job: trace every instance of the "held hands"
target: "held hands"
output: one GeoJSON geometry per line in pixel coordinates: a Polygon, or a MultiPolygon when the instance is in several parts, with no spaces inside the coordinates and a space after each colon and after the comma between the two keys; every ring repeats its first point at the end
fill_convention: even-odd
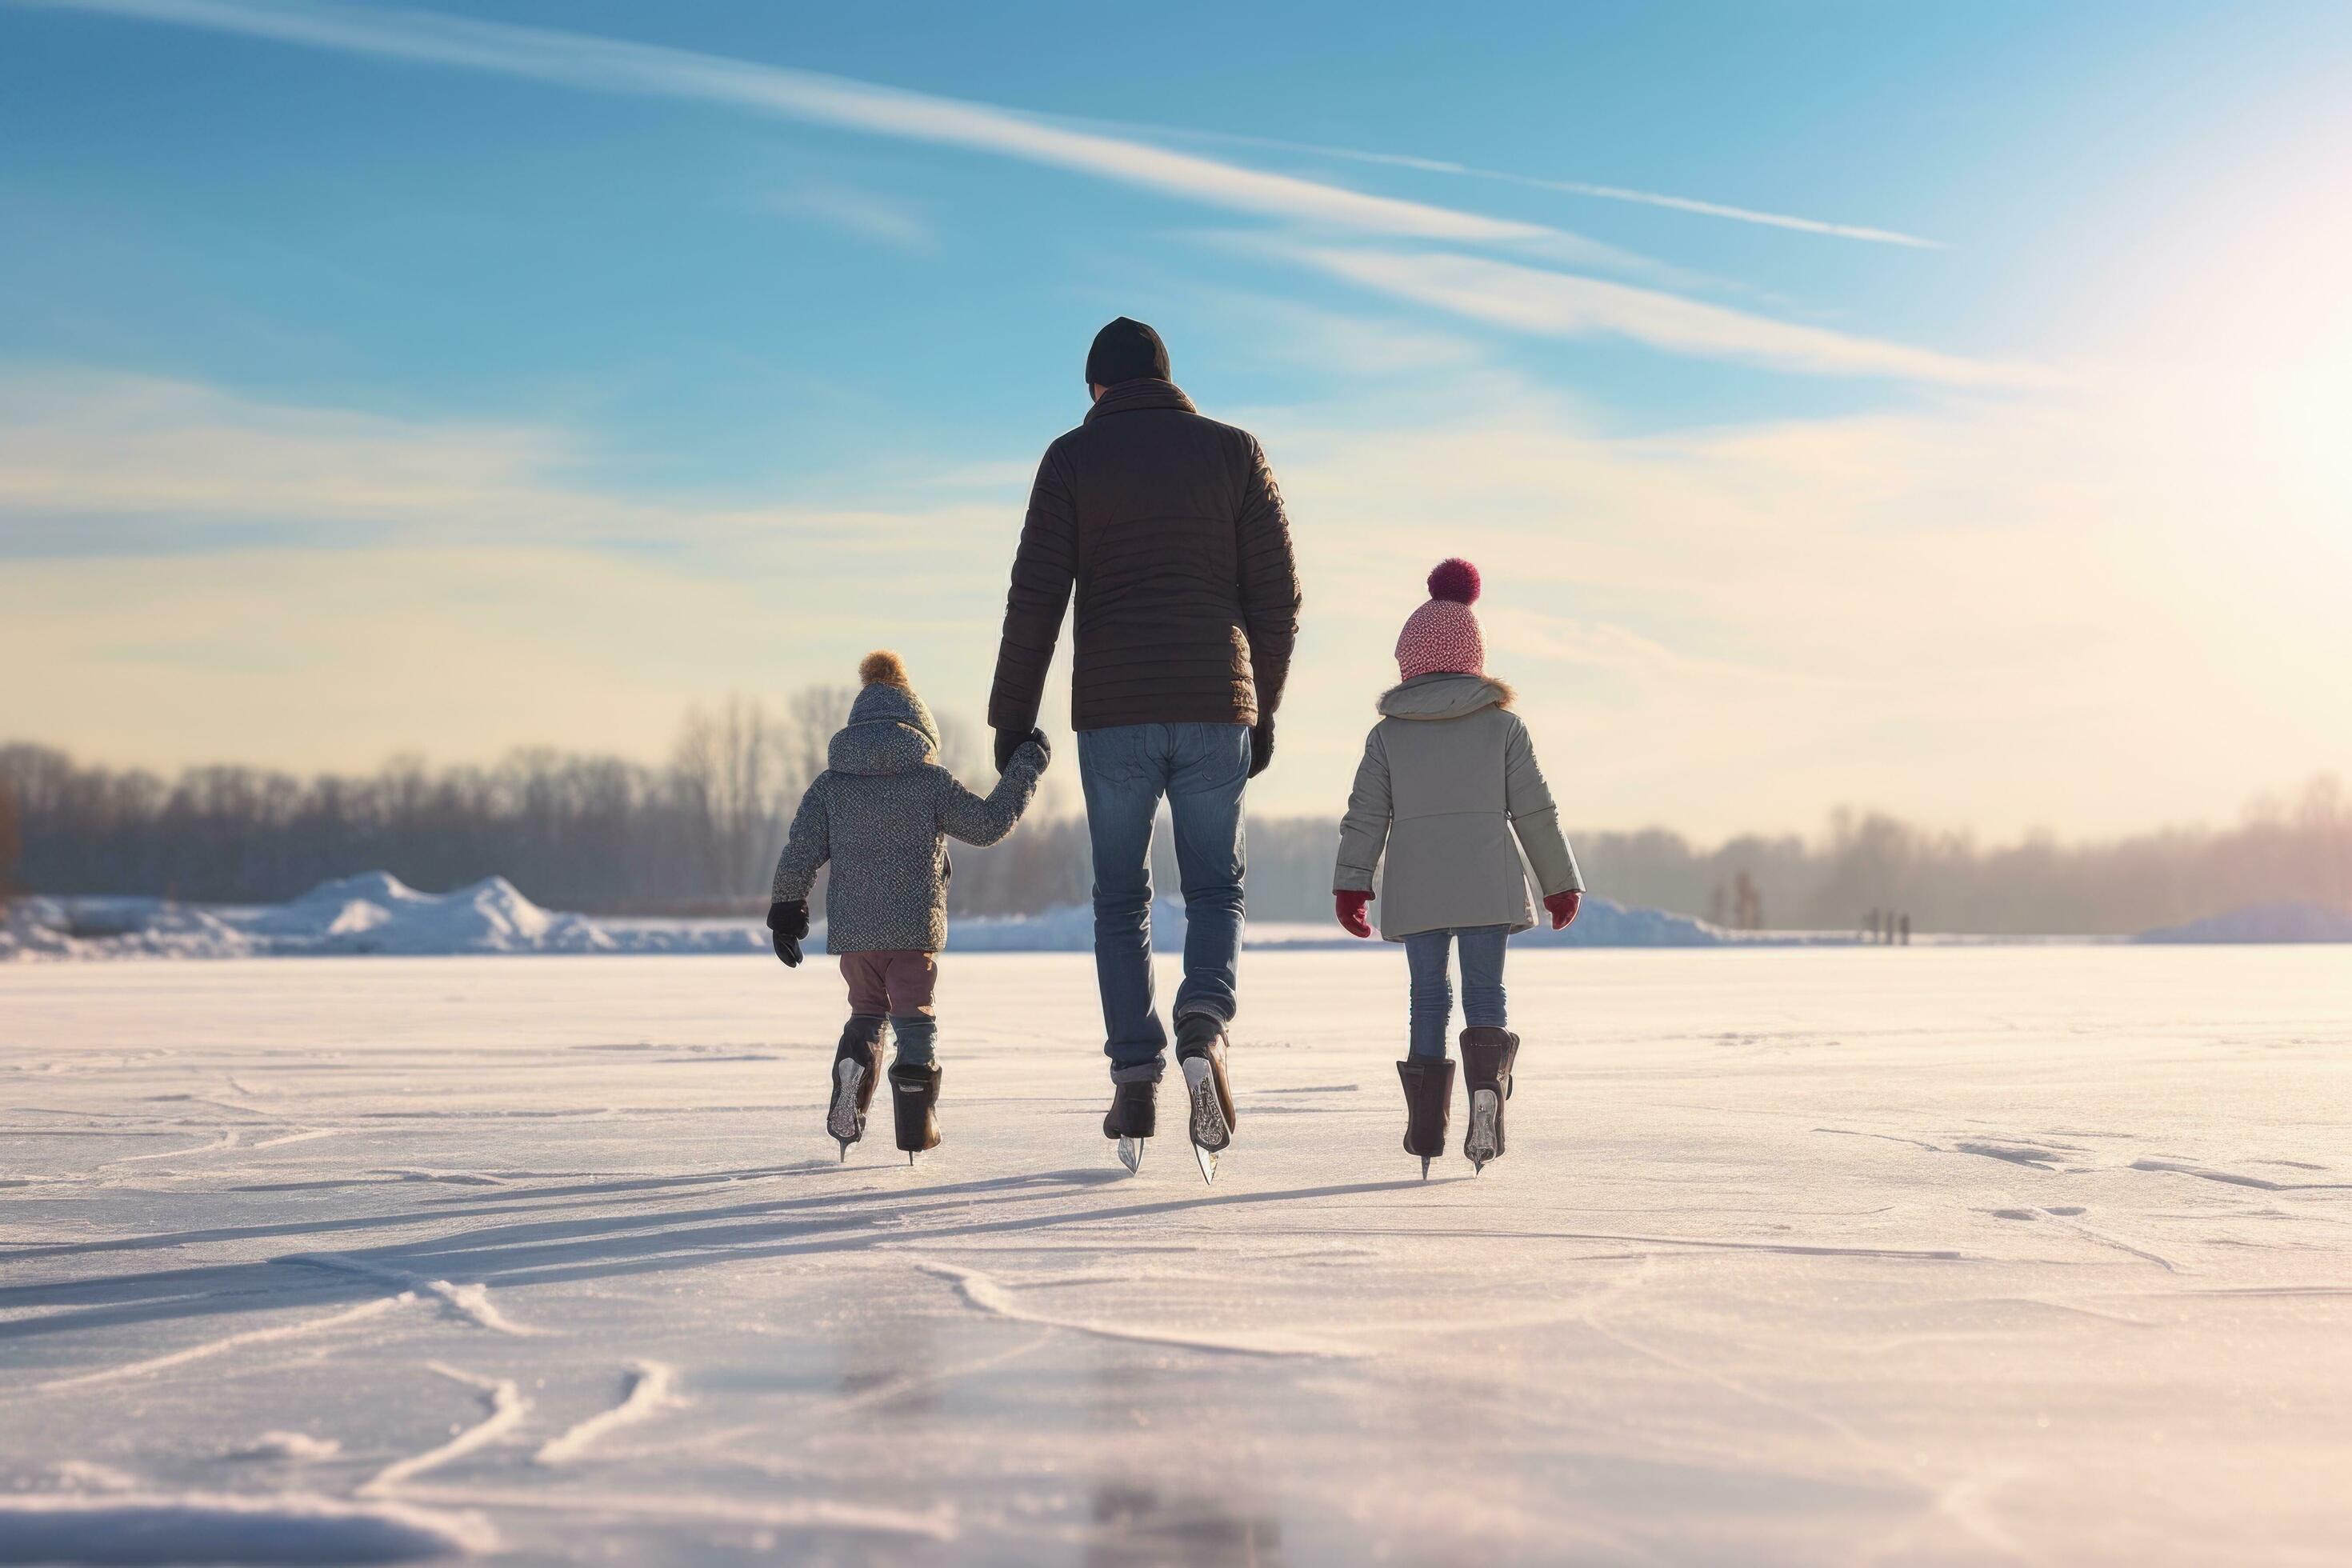
{"type": "Polygon", "coordinates": [[[809,908],[805,900],[773,901],[768,912],[766,923],[772,932],[772,943],[778,958],[789,967],[799,967],[803,958],[800,942],[809,931],[809,908]]]}
{"type": "Polygon", "coordinates": [[[1564,929],[1575,921],[1580,908],[1581,891],[1571,889],[1548,896],[1542,902],[1551,917],[1551,927],[1555,930],[1564,929]]]}
{"type": "Polygon", "coordinates": [[[1040,752],[1040,772],[1050,763],[1051,748],[1045,733],[1041,729],[1034,728],[1024,732],[1008,728],[997,728],[994,731],[993,753],[996,769],[1000,775],[1008,770],[1016,752],[1023,744],[1034,744],[1040,752]]]}
{"type": "Polygon", "coordinates": [[[1373,934],[1366,918],[1368,906],[1373,896],[1370,892],[1341,890],[1335,893],[1335,910],[1339,922],[1350,933],[1360,938],[1369,938],[1373,934]]]}

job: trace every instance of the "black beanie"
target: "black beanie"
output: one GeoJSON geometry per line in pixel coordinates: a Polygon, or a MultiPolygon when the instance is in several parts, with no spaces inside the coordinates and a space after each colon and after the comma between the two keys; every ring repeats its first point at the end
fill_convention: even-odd
{"type": "Polygon", "coordinates": [[[1102,328],[1094,338],[1086,363],[1086,378],[1089,384],[1106,387],[1138,378],[1172,379],[1167,350],[1156,331],[1147,324],[1121,316],[1102,328]]]}

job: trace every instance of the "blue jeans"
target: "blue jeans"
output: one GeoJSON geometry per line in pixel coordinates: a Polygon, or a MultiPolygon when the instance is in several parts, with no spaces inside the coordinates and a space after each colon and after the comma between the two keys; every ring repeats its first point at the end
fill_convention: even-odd
{"type": "Polygon", "coordinates": [[[1502,977],[1509,926],[1501,924],[1455,930],[1443,929],[1412,933],[1403,939],[1410,973],[1409,1056],[1444,1058],[1453,1000],[1448,973],[1448,948],[1459,938],[1465,1020],[1468,1026],[1507,1027],[1506,996],[1502,977]]]}
{"type": "Polygon", "coordinates": [[[1237,960],[1243,923],[1244,857],[1242,797],[1251,759],[1249,729],[1235,724],[1182,723],[1121,726],[1079,731],[1076,737],[1092,853],[1096,964],[1106,1029],[1106,1050],[1114,1069],[1160,1068],[1169,1039],[1155,1010],[1149,918],[1152,894],[1150,857],[1153,823],[1163,794],[1172,808],[1175,849],[1185,901],[1184,978],[1175,999],[1175,1018],[1199,1012],[1230,1023],[1236,1010],[1237,960]]]}

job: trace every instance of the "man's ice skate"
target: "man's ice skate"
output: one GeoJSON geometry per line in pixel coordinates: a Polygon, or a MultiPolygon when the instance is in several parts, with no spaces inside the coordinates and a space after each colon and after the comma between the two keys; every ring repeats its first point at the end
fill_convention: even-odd
{"type": "Polygon", "coordinates": [[[919,1153],[936,1147],[942,1141],[935,1113],[942,1079],[942,1070],[936,1063],[893,1065],[887,1071],[893,1095],[897,1148],[907,1152],[910,1166],[916,1163],[919,1153]]]}
{"type": "Polygon", "coordinates": [[[1102,1124],[1105,1137],[1117,1140],[1118,1158],[1131,1174],[1139,1171],[1144,1142],[1154,1134],[1156,1121],[1157,1067],[1114,1070],[1114,1099],[1102,1124]]]}
{"type": "Polygon", "coordinates": [[[833,1089],[826,1129],[840,1144],[840,1158],[845,1163],[850,1146],[863,1138],[866,1117],[881,1074],[877,1055],[883,1020],[853,1018],[845,1027],[836,1049],[831,1074],[833,1089]]]}
{"type": "Polygon", "coordinates": [[[1430,1057],[1409,1058],[1396,1063],[1408,1110],[1408,1124],[1403,1140],[1404,1152],[1421,1158],[1423,1177],[1426,1181],[1432,1160],[1444,1152],[1450,1112],[1450,1099],[1456,1068],[1453,1060],[1430,1057]]]}
{"type": "Polygon", "coordinates": [[[1223,1023],[1209,1014],[1192,1014],[1178,1021],[1177,1059],[1187,1084],[1189,1105],[1189,1132],[1204,1181],[1213,1183],[1220,1153],[1230,1144],[1236,1119],[1227,1076],[1227,1042],[1223,1023]]]}
{"type": "Polygon", "coordinates": [[[1470,1120],[1463,1152],[1477,1172],[1506,1151],[1504,1106],[1512,1092],[1512,1072],[1519,1037],[1503,1028],[1482,1026],[1465,1029],[1460,1037],[1465,1079],[1469,1092],[1470,1120]]]}

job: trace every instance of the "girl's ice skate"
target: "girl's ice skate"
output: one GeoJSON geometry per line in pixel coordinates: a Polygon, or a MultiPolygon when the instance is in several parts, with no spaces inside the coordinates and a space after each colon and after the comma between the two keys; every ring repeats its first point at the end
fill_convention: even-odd
{"type": "Polygon", "coordinates": [[[1396,1063],[1407,1104],[1408,1123],[1402,1142],[1406,1152],[1421,1158],[1423,1177],[1426,1180],[1432,1160],[1443,1153],[1448,1129],[1451,1093],[1456,1071],[1454,1060],[1429,1057],[1409,1058],[1396,1063]]]}
{"type": "Polygon", "coordinates": [[[1463,1152],[1477,1171],[1505,1152],[1505,1105],[1512,1092],[1512,1071],[1520,1037],[1505,1028],[1470,1027],[1461,1033],[1460,1045],[1470,1100],[1470,1121],[1463,1152]]]}

